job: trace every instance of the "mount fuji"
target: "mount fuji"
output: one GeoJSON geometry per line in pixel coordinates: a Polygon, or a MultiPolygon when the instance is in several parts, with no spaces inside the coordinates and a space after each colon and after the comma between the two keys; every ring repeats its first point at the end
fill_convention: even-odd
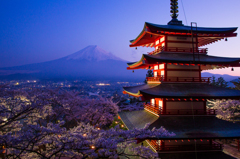
{"type": "Polygon", "coordinates": [[[73,54],[67,56],[62,59],[71,60],[80,60],[93,61],[97,61],[110,60],[125,61],[104,50],[98,46],[96,45],[91,45],[73,54]]]}
{"type": "Polygon", "coordinates": [[[145,72],[141,70],[136,71],[133,73],[125,68],[127,67],[126,63],[128,62],[104,50],[96,45],[91,45],[77,52],[56,60],[40,63],[31,64],[19,66],[12,67],[0,68],[0,78],[3,79],[64,79],[71,79],[94,80],[118,80],[122,81],[125,80],[132,81],[130,80],[139,81],[143,81],[145,77],[145,72]]]}

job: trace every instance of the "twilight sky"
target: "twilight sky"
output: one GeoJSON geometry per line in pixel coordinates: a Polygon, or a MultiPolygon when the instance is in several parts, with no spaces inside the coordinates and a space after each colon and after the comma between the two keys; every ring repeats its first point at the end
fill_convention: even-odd
{"type": "MultiPolygon", "coordinates": [[[[145,22],[149,22],[159,24],[166,24],[171,20],[170,13],[170,0],[152,0],[150,1],[142,0],[52,0],[1,0],[0,5],[0,67],[6,67],[47,61],[57,59],[68,55],[78,51],[89,45],[97,45],[123,59],[130,61],[138,61],[142,54],[154,50],[147,48],[140,48],[137,50],[129,47],[129,40],[134,39],[141,31],[145,22]]],[[[183,21],[184,25],[196,22],[201,27],[240,27],[240,20],[239,13],[240,0],[203,0],[199,1],[195,0],[179,0],[179,15],[178,19],[183,21]],[[184,14],[181,1],[183,3],[187,20],[187,24],[184,14]]],[[[240,35],[236,38],[229,38],[227,42],[223,40],[219,42],[205,46],[209,49],[208,55],[235,57],[240,57],[239,51],[240,47],[240,35]]],[[[227,74],[240,76],[240,68],[235,68],[234,72],[230,68],[222,70],[215,70],[211,73],[227,74]]]]}

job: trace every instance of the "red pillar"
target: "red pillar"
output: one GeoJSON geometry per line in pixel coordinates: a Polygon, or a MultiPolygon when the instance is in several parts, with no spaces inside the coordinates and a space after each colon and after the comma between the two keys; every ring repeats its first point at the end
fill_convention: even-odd
{"type": "Polygon", "coordinates": [[[165,46],[165,51],[168,51],[168,37],[169,36],[165,35],[165,44],[164,48],[165,46]]]}
{"type": "Polygon", "coordinates": [[[164,66],[164,81],[167,81],[167,63],[165,63],[164,66]]]}
{"type": "Polygon", "coordinates": [[[204,102],[204,113],[207,114],[206,109],[206,100],[202,102],[204,102]]]}
{"type": "Polygon", "coordinates": [[[199,66],[199,80],[201,83],[201,66],[199,66]]]}
{"type": "Polygon", "coordinates": [[[166,114],[166,98],[163,98],[163,104],[162,108],[163,114],[166,114]]]}
{"type": "Polygon", "coordinates": [[[164,150],[165,144],[165,140],[164,143],[162,139],[161,141],[161,145],[160,150],[164,150]]]}
{"type": "Polygon", "coordinates": [[[238,140],[238,152],[239,150],[239,138],[238,140]]]}

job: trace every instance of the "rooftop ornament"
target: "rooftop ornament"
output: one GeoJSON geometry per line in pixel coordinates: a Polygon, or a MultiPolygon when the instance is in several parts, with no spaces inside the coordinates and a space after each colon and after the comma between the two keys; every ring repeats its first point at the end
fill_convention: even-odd
{"type": "Polygon", "coordinates": [[[177,12],[178,14],[178,0],[171,0],[171,8],[170,6],[171,11],[169,12],[173,13],[171,15],[172,19],[169,23],[168,21],[168,25],[183,25],[181,20],[180,22],[177,18],[178,16],[177,12]]]}

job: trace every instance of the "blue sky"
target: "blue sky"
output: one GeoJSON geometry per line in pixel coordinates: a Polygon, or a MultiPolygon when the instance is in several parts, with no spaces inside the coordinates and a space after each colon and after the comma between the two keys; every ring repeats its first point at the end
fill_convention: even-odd
{"type": "MultiPolygon", "coordinates": [[[[133,39],[139,34],[143,27],[145,21],[158,24],[166,24],[171,20],[170,13],[170,0],[153,0],[149,1],[143,0],[73,0],[65,0],[6,0],[0,2],[0,67],[12,66],[47,61],[63,57],[78,51],[89,45],[97,45],[123,59],[130,61],[135,61],[139,60],[142,54],[153,50],[148,48],[140,48],[137,50],[129,47],[129,40],[133,39]]],[[[203,0],[199,1],[195,0],[179,0],[179,15],[178,19],[183,21],[186,26],[186,21],[183,10],[182,3],[184,7],[187,19],[188,25],[192,22],[197,22],[198,26],[205,27],[240,27],[240,20],[238,12],[240,4],[240,0],[203,0]]],[[[223,41],[206,46],[209,50],[209,55],[236,57],[240,57],[239,51],[240,47],[240,37],[235,38],[229,38],[227,42],[223,41]]],[[[240,69],[236,69],[231,73],[230,68],[223,71],[214,71],[217,73],[224,73],[234,75],[239,75],[240,69]]]]}

